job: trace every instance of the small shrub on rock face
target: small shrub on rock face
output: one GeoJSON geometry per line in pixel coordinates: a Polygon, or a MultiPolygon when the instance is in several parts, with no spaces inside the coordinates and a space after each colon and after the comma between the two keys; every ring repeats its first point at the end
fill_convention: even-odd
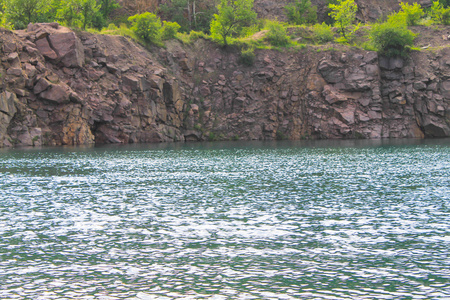
{"type": "Polygon", "coordinates": [[[181,27],[178,23],[174,22],[169,22],[163,21],[163,25],[164,24],[161,30],[161,38],[162,40],[166,40],[175,38],[178,31],[181,27]]]}
{"type": "Polygon", "coordinates": [[[289,40],[290,38],[287,34],[286,30],[279,22],[275,21],[269,21],[267,25],[268,32],[267,33],[266,38],[269,43],[274,46],[285,46],[289,44],[289,40]]]}
{"type": "Polygon", "coordinates": [[[406,56],[408,52],[413,45],[415,34],[411,31],[407,29],[406,25],[400,23],[396,23],[386,22],[374,26],[371,31],[370,34],[371,41],[376,50],[381,54],[389,57],[396,56],[406,56]]]}
{"type": "Polygon", "coordinates": [[[107,30],[109,30],[114,31],[120,29],[113,23],[112,23],[108,25],[107,30]]]}
{"type": "Polygon", "coordinates": [[[320,44],[329,42],[333,40],[334,36],[334,34],[331,28],[331,26],[324,23],[320,24],[315,24],[312,29],[313,29],[313,38],[314,42],[320,44]]]}
{"type": "Polygon", "coordinates": [[[254,63],[255,59],[254,48],[252,47],[249,48],[241,50],[240,61],[243,64],[248,66],[252,66],[254,63]]]}
{"type": "Polygon", "coordinates": [[[191,31],[189,34],[189,41],[192,42],[198,40],[200,38],[202,38],[207,39],[207,35],[203,32],[199,31],[191,31]]]}

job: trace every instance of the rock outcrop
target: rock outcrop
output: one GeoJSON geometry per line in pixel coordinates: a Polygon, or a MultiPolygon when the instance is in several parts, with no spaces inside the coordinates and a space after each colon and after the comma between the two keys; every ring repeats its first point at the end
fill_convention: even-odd
{"type": "Polygon", "coordinates": [[[149,51],[124,37],[75,33],[55,23],[30,25],[26,31],[13,32],[0,30],[1,65],[0,106],[0,146],[29,145],[68,145],[98,143],[131,143],[226,139],[374,138],[443,137],[450,135],[450,47],[432,52],[414,52],[409,59],[389,59],[380,57],[374,52],[355,49],[348,51],[319,51],[307,48],[294,53],[257,49],[255,66],[250,67],[239,64],[239,53],[231,49],[221,49],[217,45],[201,39],[188,46],[174,40],[168,43],[166,48],[155,48],[149,51]]]}

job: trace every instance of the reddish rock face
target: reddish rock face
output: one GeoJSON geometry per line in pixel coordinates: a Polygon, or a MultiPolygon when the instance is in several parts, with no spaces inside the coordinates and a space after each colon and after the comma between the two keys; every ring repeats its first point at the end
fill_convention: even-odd
{"type": "Polygon", "coordinates": [[[18,34],[0,30],[2,84],[0,88],[0,146],[84,144],[94,143],[129,143],[219,139],[261,140],[283,138],[293,139],[310,138],[393,138],[450,136],[448,119],[450,98],[449,64],[450,48],[445,48],[435,52],[414,52],[409,60],[380,58],[375,52],[351,49],[345,53],[337,51],[324,52],[308,51],[286,53],[268,50],[257,50],[254,67],[243,66],[239,62],[239,53],[229,49],[225,51],[213,43],[201,39],[189,47],[176,41],[169,41],[165,48],[149,51],[125,38],[85,33],[77,35],[66,28],[52,24],[33,24],[27,32],[18,34]]]}
{"type": "Polygon", "coordinates": [[[81,43],[78,38],[74,32],[68,32],[66,33],[59,33],[51,34],[48,39],[52,48],[54,49],[58,56],[58,58],[65,67],[82,67],[84,64],[84,49],[81,43]]]}
{"type": "Polygon", "coordinates": [[[51,85],[50,87],[40,94],[40,97],[45,100],[59,104],[68,103],[69,101],[69,92],[70,94],[68,87],[65,87],[61,85],[51,85]]]}
{"type": "Polygon", "coordinates": [[[58,56],[55,51],[51,48],[49,43],[46,37],[40,39],[35,42],[37,48],[44,57],[51,60],[55,60],[59,57],[58,56]]]}

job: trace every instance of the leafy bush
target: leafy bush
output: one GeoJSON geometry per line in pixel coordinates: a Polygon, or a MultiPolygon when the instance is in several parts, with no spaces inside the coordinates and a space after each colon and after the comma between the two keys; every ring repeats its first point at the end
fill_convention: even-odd
{"type": "Polygon", "coordinates": [[[406,3],[401,2],[400,5],[401,6],[401,10],[398,14],[405,17],[406,22],[408,26],[418,25],[419,21],[423,16],[424,14],[423,10],[420,5],[420,4],[416,3],[413,3],[413,5],[406,3]]]}
{"type": "Polygon", "coordinates": [[[285,7],[286,12],[289,22],[297,25],[306,24],[314,24],[317,20],[317,6],[312,6],[310,0],[295,0],[295,2],[285,7]]]}
{"type": "Polygon", "coordinates": [[[161,22],[159,18],[154,14],[147,12],[142,14],[138,14],[130,17],[127,19],[133,24],[131,28],[134,33],[145,42],[158,43],[160,36],[161,22]]]}
{"type": "Polygon", "coordinates": [[[313,32],[313,36],[312,37],[315,43],[316,43],[320,44],[329,42],[333,40],[334,36],[334,34],[331,28],[331,26],[324,23],[320,24],[315,24],[312,28],[313,32]]]}
{"type": "Polygon", "coordinates": [[[241,51],[240,60],[239,58],[240,63],[241,63],[248,66],[252,66],[254,63],[255,59],[254,48],[252,47],[250,47],[246,49],[242,49],[241,51]]]}
{"type": "Polygon", "coordinates": [[[270,21],[267,23],[267,27],[268,31],[266,35],[266,39],[271,45],[276,46],[285,46],[289,44],[290,37],[287,34],[286,30],[283,26],[283,25],[276,21],[270,21]]]}
{"type": "Polygon", "coordinates": [[[175,38],[178,31],[181,27],[178,23],[174,22],[169,22],[163,21],[163,25],[164,24],[161,30],[161,38],[162,40],[166,40],[175,38]]]}
{"type": "Polygon", "coordinates": [[[429,13],[433,21],[438,24],[449,25],[450,25],[450,8],[444,8],[444,6],[438,1],[434,1],[429,13]]]}
{"type": "Polygon", "coordinates": [[[407,26],[407,24],[406,15],[399,12],[400,13],[393,13],[387,16],[387,20],[386,22],[393,24],[402,24],[406,26],[407,26]]]}
{"type": "Polygon", "coordinates": [[[109,24],[106,30],[113,31],[115,31],[119,29],[114,23],[110,23],[112,24],[109,24]]]}
{"type": "Polygon", "coordinates": [[[411,31],[407,29],[406,25],[400,23],[396,23],[387,22],[373,26],[370,35],[371,41],[376,50],[381,54],[389,57],[398,56],[406,56],[411,47],[415,38],[415,34],[411,31]]]}

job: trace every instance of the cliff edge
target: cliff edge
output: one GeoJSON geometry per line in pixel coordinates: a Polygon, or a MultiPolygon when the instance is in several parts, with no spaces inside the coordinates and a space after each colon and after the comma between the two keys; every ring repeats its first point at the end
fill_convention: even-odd
{"type": "Polygon", "coordinates": [[[374,138],[450,137],[450,47],[441,47],[433,51],[414,51],[408,59],[379,57],[376,52],[345,48],[327,51],[312,47],[296,51],[256,50],[256,61],[252,67],[240,65],[238,51],[222,48],[201,38],[189,46],[175,40],[168,42],[165,48],[146,49],[124,37],[76,33],[55,23],[30,25],[26,31],[13,32],[0,29],[1,82],[0,89],[0,146],[59,145],[71,145],[97,143],[129,143],[229,139],[374,138]]]}

